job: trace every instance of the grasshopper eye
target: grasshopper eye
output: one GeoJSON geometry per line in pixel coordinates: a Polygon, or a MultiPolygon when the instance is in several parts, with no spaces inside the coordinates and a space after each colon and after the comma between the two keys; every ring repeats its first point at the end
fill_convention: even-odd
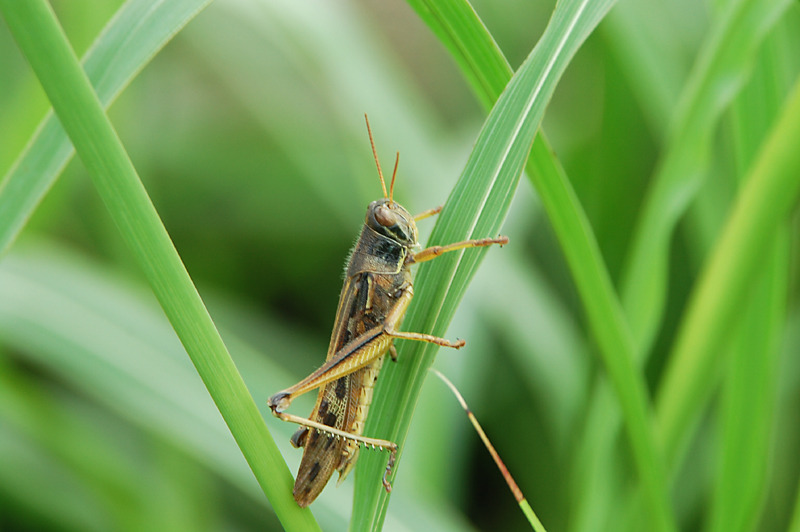
{"type": "Polygon", "coordinates": [[[387,227],[391,227],[397,224],[397,219],[395,215],[388,209],[383,206],[379,206],[375,211],[374,215],[377,222],[382,226],[387,227]]]}

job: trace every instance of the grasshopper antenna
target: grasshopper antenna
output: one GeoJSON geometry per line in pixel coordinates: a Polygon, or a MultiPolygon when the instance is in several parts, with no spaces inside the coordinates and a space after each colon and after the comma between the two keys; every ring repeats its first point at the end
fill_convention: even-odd
{"type": "MultiPolygon", "coordinates": [[[[372,150],[373,154],[377,167],[384,195],[384,198],[390,197],[388,196],[384,178],[382,172],[378,157],[373,138],[367,114],[365,112],[365,119],[372,150]]],[[[392,183],[392,187],[393,189],[394,178],[393,174],[392,183]]],[[[396,171],[397,163],[395,167],[395,173],[396,171]]],[[[391,197],[390,202],[391,204],[391,197]]]]}
{"type": "Polygon", "coordinates": [[[393,192],[395,181],[396,176],[399,163],[399,152],[397,152],[395,165],[394,168],[390,185],[389,198],[389,203],[391,207],[393,200],[393,192]]]}

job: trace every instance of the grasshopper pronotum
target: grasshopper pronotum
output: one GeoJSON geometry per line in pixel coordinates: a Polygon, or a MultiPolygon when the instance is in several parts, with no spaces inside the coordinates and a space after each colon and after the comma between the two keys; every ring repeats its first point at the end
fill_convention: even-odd
{"type": "Polygon", "coordinates": [[[444,253],[460,249],[508,243],[507,237],[471,240],[413,251],[418,245],[415,221],[438,213],[440,208],[428,210],[415,217],[392,199],[399,156],[396,161],[388,194],[368,121],[367,128],[385,198],[369,203],[361,234],[350,255],[325,363],[302,381],[272,396],[268,402],[273,414],[281,419],[303,425],[291,438],[293,446],[305,448],[293,490],[294,498],[302,508],[311,504],[323,489],[335,470],[339,471],[339,481],[343,480],[355,464],[361,444],[389,450],[391,454],[383,478],[383,484],[388,492],[392,489],[387,479],[395,460],[398,445],[391,441],[361,436],[371,400],[374,385],[387,351],[394,361],[397,355],[393,345],[394,339],[416,340],[458,349],[465,344],[464,339],[453,342],[431,335],[398,330],[414,293],[410,265],[430,260],[444,253]],[[315,406],[308,419],[283,412],[294,398],[316,388],[321,388],[315,406]]]}

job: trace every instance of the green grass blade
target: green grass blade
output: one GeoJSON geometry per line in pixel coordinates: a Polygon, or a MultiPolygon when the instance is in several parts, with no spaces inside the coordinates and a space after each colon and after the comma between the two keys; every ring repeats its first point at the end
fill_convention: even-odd
{"type": "MultiPolygon", "coordinates": [[[[556,81],[579,45],[600,20],[613,2],[584,3],[561,2],[544,36],[504,93],[486,123],[467,166],[443,211],[431,237],[431,244],[493,234],[498,230],[516,182],[516,173],[522,161],[511,161],[511,157],[523,157],[525,153],[521,146],[520,132],[533,134],[556,81]],[[527,123],[535,120],[533,128],[527,123]]],[[[443,257],[421,268],[417,276],[417,297],[406,321],[405,329],[430,331],[442,335],[482,253],[471,251],[460,256],[443,257]]],[[[435,350],[426,345],[402,346],[399,367],[387,372],[380,382],[366,432],[393,439],[402,445],[424,372],[430,364],[435,350]],[[398,396],[401,412],[396,406],[398,396]]],[[[364,455],[356,486],[357,493],[353,527],[357,529],[374,529],[380,526],[388,499],[377,481],[385,464],[385,457],[364,455]]],[[[652,446],[647,446],[646,401],[638,401],[637,427],[644,430],[635,430],[641,457],[649,454],[648,469],[655,481],[648,483],[659,502],[654,503],[656,519],[664,529],[671,529],[663,486],[658,480],[658,467],[652,446]]]]}
{"type": "MultiPolygon", "coordinates": [[[[654,117],[652,121],[656,126],[664,121],[657,118],[665,116],[669,101],[675,98],[673,94],[680,80],[680,66],[674,52],[674,42],[659,46],[659,30],[649,27],[655,23],[666,19],[666,13],[661,13],[665,6],[649,6],[629,3],[621,6],[608,17],[613,31],[623,35],[612,35],[612,42],[617,52],[630,71],[628,76],[634,79],[635,86],[640,87],[638,93],[648,116],[654,117]],[[635,46],[642,38],[642,32],[647,32],[647,47],[657,49],[649,51],[640,47],[635,50],[625,50],[624,46],[635,46]],[[658,61],[645,64],[645,58],[652,56],[657,53],[658,61]],[[645,88],[660,84],[658,89],[649,91],[645,88]],[[667,86],[672,87],[668,92],[664,90],[667,86]],[[648,9],[647,14],[641,9],[648,9]]],[[[698,101],[702,111],[711,113],[713,106],[725,100],[712,91],[719,91],[726,86],[716,79],[727,80],[728,72],[726,64],[733,64],[740,76],[750,72],[747,58],[735,56],[737,52],[726,52],[720,43],[716,42],[717,52],[711,53],[713,37],[693,72],[693,78],[687,84],[688,89],[684,90],[683,99],[698,101]],[[710,62],[708,55],[723,58],[714,63],[714,71],[707,74],[710,79],[701,83],[698,79],[702,70],[699,66],[710,62]],[[713,104],[708,106],[709,98],[713,104]],[[703,95],[711,90],[712,94],[703,95]]],[[[609,411],[610,405],[605,394],[601,395],[596,393],[589,403],[592,418],[605,419],[605,423],[594,423],[597,432],[589,435],[581,441],[581,456],[592,456],[588,463],[593,464],[611,461],[615,446],[616,423],[612,421],[615,414],[609,411]]],[[[576,497],[578,502],[576,526],[575,530],[594,530],[596,526],[587,508],[610,507],[616,504],[607,500],[612,491],[595,489],[600,478],[590,478],[595,474],[590,467],[584,467],[577,470],[578,478],[575,485],[582,493],[576,497]],[[598,501],[605,498],[605,502],[598,501]]],[[[688,116],[678,120],[682,128],[707,127],[710,132],[714,124],[703,125],[703,114],[692,111],[688,116]]],[[[743,34],[740,43],[738,33],[720,29],[725,21],[720,19],[716,33],[723,33],[727,31],[729,46],[738,47],[742,42],[746,44],[756,37],[743,34]]],[[[676,141],[671,141],[672,153],[682,146],[691,150],[711,150],[679,135],[676,141]]],[[[762,15],[762,23],[769,25],[776,15],[762,15]]],[[[644,360],[647,351],[641,349],[636,351],[640,362],[644,360]]],[[[666,135],[657,127],[652,127],[653,132],[660,138],[666,135]]],[[[697,154],[695,162],[705,168],[705,161],[697,154]]],[[[739,19],[739,26],[756,22],[750,19],[743,20],[739,19]]],[[[699,235],[702,231],[693,231],[693,240],[703,240],[699,235]]],[[[708,203],[720,204],[719,198],[715,198],[708,203]]],[[[731,14],[727,13],[728,25],[732,23],[731,14]]],[[[606,471],[603,476],[618,473],[614,471],[606,471]]],[[[741,80],[733,76],[733,80],[741,84],[741,80]]],[[[754,54],[755,46],[751,44],[752,49],[749,53],[754,54]]],[[[747,103],[752,106],[757,104],[752,100],[747,103]]],[[[654,242],[639,242],[645,246],[654,242]]],[[[729,99],[734,95],[722,94],[729,99]]],[[[659,175],[663,178],[665,174],[663,170],[659,175]]],[[[701,245],[707,250],[708,243],[701,245]]],[[[636,323],[631,325],[635,332],[636,323]]],[[[602,382],[598,390],[602,392],[602,382]]],[[[706,120],[710,121],[711,117],[707,115],[706,120]]],[[[687,106],[685,100],[682,105],[687,106]]],[[[668,463],[668,469],[672,469],[668,463]]]]}
{"type": "MultiPolygon", "coordinates": [[[[647,490],[652,507],[663,527],[671,528],[667,501],[665,476],[653,446],[648,421],[648,402],[645,384],[634,365],[633,345],[618,301],[589,222],[563,170],[554,158],[552,152],[540,134],[535,142],[527,166],[528,173],[540,196],[566,256],[594,335],[600,347],[603,361],[612,379],[636,454],[639,471],[647,490]]],[[[500,51],[468,5],[463,2],[444,1],[440,2],[424,2],[424,9],[416,2],[411,3],[455,55],[461,67],[471,73],[467,77],[483,101],[491,100],[491,93],[504,82],[479,72],[484,71],[500,75],[508,66],[500,51]]]]}
{"type": "MultiPolygon", "coordinates": [[[[489,112],[512,77],[513,70],[490,34],[467,0],[408,0],[411,6],[450,52],[479,100],[489,112]]],[[[526,167],[526,172],[532,176],[547,175],[541,179],[557,179],[564,182],[568,181],[563,169],[555,158],[554,151],[540,130],[536,135],[526,167]]],[[[570,247],[570,241],[561,241],[564,247],[570,247]]],[[[598,255],[598,263],[603,262],[598,255]]]]}
{"type": "Polygon", "coordinates": [[[716,532],[754,529],[764,497],[775,410],[779,355],[778,341],[785,319],[785,299],[788,288],[788,250],[787,231],[779,230],[766,253],[762,272],[745,306],[739,329],[733,340],[722,399],[724,425],[721,432],[722,445],[714,488],[714,500],[710,530],[716,532]]]}
{"type": "Polygon", "coordinates": [[[704,403],[712,389],[708,384],[724,347],[731,323],[735,323],[744,296],[751,287],[751,280],[761,262],[769,243],[797,200],[800,183],[800,153],[797,149],[800,138],[800,82],[796,82],[779,119],[763,146],[730,214],[722,234],[700,277],[678,335],[657,400],[657,429],[668,463],[675,463],[685,446],[687,435],[696,422],[701,410],[696,406],[704,403]]]}
{"type": "MultiPolygon", "coordinates": [[[[84,69],[93,86],[102,105],[107,108],[138,73],[166,43],[212,0],[129,0],[118,11],[87,52],[83,60],[84,69]]],[[[35,134],[0,184],[0,254],[4,253],[17,237],[40,202],[74,154],[72,144],[55,116],[50,112],[40,125],[35,134]]]]}
{"type": "Polygon", "coordinates": [[[800,532],[800,482],[798,482],[796,496],[793,513],[790,524],[788,530],[790,532],[800,532]]]}
{"type": "Polygon", "coordinates": [[[732,3],[712,31],[687,83],[679,104],[668,144],[644,203],[622,279],[622,298],[638,352],[645,355],[658,329],[664,308],[667,285],[667,259],[672,231],[702,183],[707,169],[712,134],[722,112],[730,103],[746,79],[755,53],[767,32],[792,2],[788,0],[742,0],[732,3]]]}
{"type": "MultiPolygon", "coordinates": [[[[709,530],[716,532],[753,529],[763,506],[768,467],[767,461],[775,432],[773,425],[776,418],[779,355],[780,351],[778,341],[786,321],[786,295],[789,289],[789,234],[785,227],[775,234],[744,310],[737,333],[733,339],[723,385],[720,455],[714,486],[714,495],[709,530]]],[[[757,153],[758,147],[778,113],[785,89],[781,81],[785,76],[781,66],[791,47],[779,34],[769,40],[753,73],[752,79],[733,107],[733,125],[739,177],[743,176],[757,153]]]]}
{"type": "Polygon", "coordinates": [[[285,527],[292,529],[307,529],[317,527],[310,512],[299,509],[290,495],[291,475],[268,432],[261,416],[246,388],[133,167],[50,7],[44,0],[25,2],[1,0],[0,8],[16,40],[40,81],[56,113],[82,160],[109,212],[198,371],[261,486],[285,527]]]}

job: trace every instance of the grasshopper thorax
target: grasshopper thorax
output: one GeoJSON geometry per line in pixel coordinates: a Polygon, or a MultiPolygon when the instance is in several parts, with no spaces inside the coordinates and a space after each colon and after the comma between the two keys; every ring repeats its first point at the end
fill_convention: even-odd
{"type": "Polygon", "coordinates": [[[407,249],[417,245],[417,228],[413,216],[402,206],[388,198],[384,198],[370,203],[367,210],[365,224],[377,233],[394,241],[407,249]]]}

